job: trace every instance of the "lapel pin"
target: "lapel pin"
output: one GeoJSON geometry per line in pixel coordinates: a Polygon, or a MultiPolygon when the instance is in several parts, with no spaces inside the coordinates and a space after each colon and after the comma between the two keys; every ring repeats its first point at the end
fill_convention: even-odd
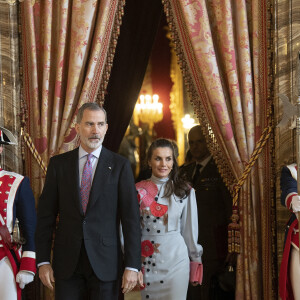
{"type": "Polygon", "coordinates": [[[109,166],[108,168],[111,170],[112,168],[109,166]]]}

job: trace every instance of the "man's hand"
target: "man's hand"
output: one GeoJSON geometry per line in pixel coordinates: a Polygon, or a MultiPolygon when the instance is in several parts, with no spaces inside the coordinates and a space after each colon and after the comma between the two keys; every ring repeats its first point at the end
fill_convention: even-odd
{"type": "Polygon", "coordinates": [[[138,278],[138,273],[134,271],[126,269],[125,270],[123,274],[122,281],[122,291],[124,294],[129,292],[136,286],[138,278]]]}
{"type": "Polygon", "coordinates": [[[138,276],[138,283],[140,287],[143,287],[143,275],[142,271],[139,271],[138,276]]]}
{"type": "Polygon", "coordinates": [[[53,270],[50,264],[46,264],[39,267],[39,277],[43,284],[49,288],[49,289],[53,290],[53,285],[51,284],[55,282],[55,281],[53,273],[53,270]]]}

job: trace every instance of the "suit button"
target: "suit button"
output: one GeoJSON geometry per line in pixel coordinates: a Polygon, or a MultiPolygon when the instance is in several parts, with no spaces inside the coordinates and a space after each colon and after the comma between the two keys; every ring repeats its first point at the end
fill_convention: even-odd
{"type": "Polygon", "coordinates": [[[84,226],[86,223],[85,219],[83,222],[84,226]]]}

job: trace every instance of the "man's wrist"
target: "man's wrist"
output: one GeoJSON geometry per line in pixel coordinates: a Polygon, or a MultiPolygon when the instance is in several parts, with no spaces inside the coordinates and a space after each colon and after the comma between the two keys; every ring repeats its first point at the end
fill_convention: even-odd
{"type": "Polygon", "coordinates": [[[139,272],[139,270],[134,268],[128,267],[127,267],[124,269],[133,271],[137,273],[139,272]]]}
{"type": "Polygon", "coordinates": [[[39,267],[43,265],[50,265],[50,262],[42,262],[36,265],[39,267]]]}

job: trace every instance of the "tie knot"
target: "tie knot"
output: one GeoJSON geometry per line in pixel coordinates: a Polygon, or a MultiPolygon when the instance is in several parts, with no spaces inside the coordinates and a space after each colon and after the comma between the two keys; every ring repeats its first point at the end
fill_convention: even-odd
{"type": "Polygon", "coordinates": [[[92,159],[94,155],[91,153],[87,155],[87,161],[91,161],[91,159],[92,159]]]}

